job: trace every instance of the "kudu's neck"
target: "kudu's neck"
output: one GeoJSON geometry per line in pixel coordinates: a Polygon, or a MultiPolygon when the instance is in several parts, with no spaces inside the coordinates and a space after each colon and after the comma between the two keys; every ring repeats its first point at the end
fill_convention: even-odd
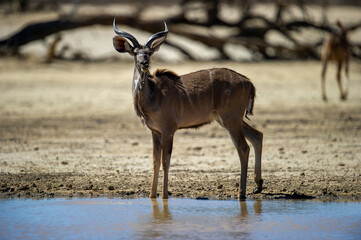
{"type": "Polygon", "coordinates": [[[138,116],[145,120],[146,119],[145,110],[144,112],[146,106],[150,104],[149,101],[151,93],[150,94],[149,81],[149,77],[152,75],[148,72],[150,71],[143,72],[140,68],[135,65],[134,72],[132,87],[132,89],[134,104],[135,111],[136,111],[138,116]]]}
{"type": "Polygon", "coordinates": [[[134,71],[133,82],[132,86],[133,98],[138,94],[145,94],[147,91],[149,87],[148,80],[148,78],[150,75],[149,71],[145,72],[143,72],[140,68],[135,65],[134,71]]]}

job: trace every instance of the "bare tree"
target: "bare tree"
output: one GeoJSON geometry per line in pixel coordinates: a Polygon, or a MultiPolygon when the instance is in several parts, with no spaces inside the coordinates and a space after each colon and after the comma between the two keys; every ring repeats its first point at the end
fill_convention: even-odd
{"type": "MultiPolygon", "coordinates": [[[[233,55],[226,51],[226,47],[229,43],[244,46],[255,56],[262,59],[304,59],[308,58],[319,59],[318,47],[322,45],[322,39],[302,42],[297,37],[300,30],[310,28],[320,32],[334,32],[334,27],[324,22],[317,22],[310,18],[302,0],[295,1],[303,13],[303,19],[287,19],[283,17],[289,8],[289,3],[281,0],[275,2],[278,14],[273,18],[267,18],[252,11],[254,2],[247,0],[240,0],[230,3],[235,8],[240,10],[239,18],[231,21],[222,18],[220,13],[225,5],[224,1],[205,0],[199,1],[197,11],[204,11],[204,17],[200,18],[189,17],[189,13],[194,5],[194,1],[185,0],[182,4],[181,11],[160,19],[147,19],[141,17],[143,12],[148,10],[140,5],[134,5],[135,12],[117,16],[119,23],[149,32],[156,32],[164,20],[168,23],[174,35],[178,35],[201,43],[218,51],[217,59],[232,59],[233,55]],[[267,38],[270,32],[276,32],[292,44],[274,43],[267,38]],[[219,28],[226,30],[227,34],[220,35],[216,33],[219,28]]],[[[50,35],[63,31],[97,24],[104,25],[111,25],[114,15],[107,14],[93,15],[84,15],[74,14],[76,9],[82,5],[77,2],[71,14],[63,15],[56,19],[43,22],[32,23],[7,38],[0,40],[0,55],[11,55],[18,54],[20,47],[32,41],[43,39],[50,35]]],[[[177,42],[168,39],[165,43],[179,51],[189,58],[196,59],[197,55],[177,42]]],[[[361,58],[361,44],[357,43],[350,47],[352,56],[361,58]]],[[[353,31],[361,26],[361,21],[343,27],[349,32],[353,31]]]]}

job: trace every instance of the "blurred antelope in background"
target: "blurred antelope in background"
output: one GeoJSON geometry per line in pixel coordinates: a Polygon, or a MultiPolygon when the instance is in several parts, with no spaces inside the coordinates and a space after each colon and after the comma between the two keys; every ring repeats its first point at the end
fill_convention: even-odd
{"type": "Polygon", "coordinates": [[[321,80],[323,101],[327,101],[326,91],[325,86],[325,80],[328,61],[332,60],[337,63],[337,79],[340,95],[341,100],[346,100],[348,93],[349,71],[349,48],[350,46],[347,37],[347,32],[339,21],[337,21],[337,26],[339,27],[339,31],[331,34],[328,38],[325,39],[323,44],[321,56],[323,66],[322,71],[322,76],[321,80]],[[341,77],[341,71],[344,64],[345,66],[345,87],[344,89],[341,77]]]}
{"type": "Polygon", "coordinates": [[[117,35],[113,39],[113,45],[118,52],[126,52],[133,56],[135,64],[132,89],[135,111],[152,133],[153,143],[153,176],[149,198],[157,198],[157,186],[160,166],[162,162],[163,172],[163,180],[162,199],[168,199],[168,175],[174,135],[176,130],[184,128],[196,128],[215,120],[222,126],[227,129],[236,148],[241,162],[241,174],[239,192],[239,198],[244,199],[246,195],[246,185],[249,151],[250,149],[245,139],[249,139],[255,150],[255,180],[257,187],[254,192],[261,193],[263,181],[261,177],[261,162],[263,134],[249,125],[242,119],[252,114],[255,95],[255,87],[248,78],[234,71],[224,68],[217,68],[202,70],[179,76],[172,71],[164,69],[157,69],[154,74],[149,73],[151,55],[158,50],[167,37],[168,29],[165,22],[165,30],[151,36],[145,45],[141,45],[132,35],[118,29],[114,18],[113,27],[117,35]]]}

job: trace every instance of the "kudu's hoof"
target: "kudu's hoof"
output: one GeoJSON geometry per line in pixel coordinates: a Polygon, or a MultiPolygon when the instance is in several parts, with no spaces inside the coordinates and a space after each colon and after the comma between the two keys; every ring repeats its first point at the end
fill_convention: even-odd
{"type": "Polygon", "coordinates": [[[165,200],[169,198],[170,195],[171,197],[172,193],[168,191],[167,194],[163,194],[162,197],[163,200],[165,200]]]}
{"type": "Polygon", "coordinates": [[[261,193],[263,188],[263,179],[262,179],[257,183],[257,187],[253,192],[254,194],[261,193]]]}
{"type": "Polygon", "coordinates": [[[258,188],[258,187],[252,192],[255,194],[257,194],[262,192],[262,188],[258,188]]]}
{"type": "Polygon", "coordinates": [[[239,201],[245,201],[246,200],[246,196],[244,195],[240,195],[239,197],[239,201]]]}

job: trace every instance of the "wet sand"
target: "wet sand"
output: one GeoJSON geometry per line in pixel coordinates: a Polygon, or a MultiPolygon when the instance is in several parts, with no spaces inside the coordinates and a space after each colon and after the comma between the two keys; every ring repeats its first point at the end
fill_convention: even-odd
{"type": "MultiPolygon", "coordinates": [[[[51,64],[0,58],[0,196],[4,198],[19,197],[49,197],[128,196],[143,197],[149,194],[152,171],[152,147],[150,131],[144,127],[134,112],[131,97],[132,62],[85,63],[75,62],[56,62],[51,64]]],[[[179,74],[212,67],[229,67],[251,78],[257,89],[254,114],[248,122],[264,133],[264,144],[262,170],[265,188],[261,194],[252,194],[255,184],[253,180],[254,154],[251,148],[248,175],[247,198],[298,198],[353,199],[360,200],[361,183],[361,70],[359,62],[352,61],[349,100],[340,102],[335,76],[335,65],[330,66],[327,77],[328,103],[321,101],[320,80],[321,63],[315,61],[303,62],[275,62],[244,63],[226,62],[187,62],[176,64],[155,61],[152,68],[170,68],[179,74]]],[[[237,198],[240,164],[234,147],[226,131],[215,122],[198,129],[181,130],[176,133],[171,163],[169,185],[170,197],[182,197],[222,199],[237,198]]],[[[157,190],[160,194],[161,184],[161,180],[157,190]]]]}

